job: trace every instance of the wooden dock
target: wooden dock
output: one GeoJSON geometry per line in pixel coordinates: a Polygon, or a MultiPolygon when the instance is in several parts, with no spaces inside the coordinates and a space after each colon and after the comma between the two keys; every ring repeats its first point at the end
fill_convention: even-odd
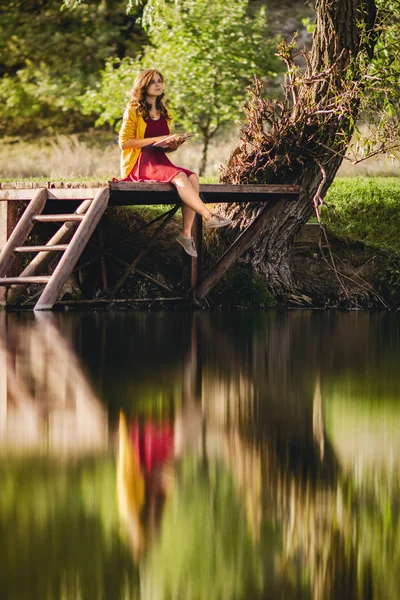
{"type": "MultiPolygon", "coordinates": [[[[35,183],[34,182],[0,183],[0,285],[6,290],[1,300],[6,306],[17,305],[23,292],[30,284],[45,285],[34,310],[50,310],[62,297],[62,291],[78,260],[108,206],[172,205],[171,209],[158,218],[160,223],[148,243],[126,268],[125,272],[105,301],[110,303],[132,273],[137,272],[139,264],[163,234],[167,225],[181,206],[181,202],[173,184],[117,182],[77,184],[61,182],[35,183]],[[46,244],[33,246],[24,245],[35,223],[51,223],[62,222],[59,229],[46,244]],[[61,215],[55,209],[53,214],[42,214],[45,206],[54,207],[59,201],[71,201],[71,210],[61,215]],[[36,255],[24,270],[18,270],[18,256],[24,253],[36,255]],[[49,264],[54,261],[55,253],[59,258],[56,267],[49,273],[49,264]],[[21,203],[28,203],[21,217],[21,203]]],[[[262,231],[266,214],[278,200],[297,200],[300,193],[299,185],[238,185],[204,184],[200,186],[200,194],[204,203],[257,203],[265,205],[257,216],[235,241],[212,269],[203,278],[202,269],[202,219],[197,215],[193,229],[193,235],[198,252],[198,258],[191,258],[183,252],[183,270],[187,285],[196,301],[204,299],[215,284],[232,264],[250,247],[256,235],[262,231]]]]}

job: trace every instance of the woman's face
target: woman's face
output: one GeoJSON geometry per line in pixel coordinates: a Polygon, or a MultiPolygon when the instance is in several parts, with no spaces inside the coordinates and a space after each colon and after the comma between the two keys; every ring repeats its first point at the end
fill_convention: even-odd
{"type": "Polygon", "coordinates": [[[147,96],[159,96],[163,93],[164,89],[164,84],[162,79],[160,75],[159,74],[155,74],[147,88],[147,96]]]}

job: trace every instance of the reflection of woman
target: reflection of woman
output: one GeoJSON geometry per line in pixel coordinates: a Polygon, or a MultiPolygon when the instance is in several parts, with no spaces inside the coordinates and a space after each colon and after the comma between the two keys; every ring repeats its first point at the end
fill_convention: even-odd
{"type": "Polygon", "coordinates": [[[163,149],[152,145],[166,138],[170,133],[171,116],[164,102],[164,78],[156,69],[149,69],[139,73],[135,80],[130,99],[124,113],[123,120],[119,135],[119,143],[121,150],[121,174],[124,181],[154,181],[174,184],[184,204],[182,208],[183,220],[182,230],[177,239],[187,253],[192,256],[197,256],[191,232],[196,212],[206,220],[205,228],[218,228],[230,224],[231,220],[212,214],[199,197],[199,178],[194,172],[174,165],[164,153],[176,150],[181,143],[172,139],[163,149]]]}
{"type": "Polygon", "coordinates": [[[161,420],[154,420],[148,418],[141,422],[136,419],[128,424],[124,414],[120,412],[119,429],[119,449],[117,475],[117,491],[120,516],[130,541],[135,559],[144,548],[146,539],[153,538],[157,535],[165,502],[170,493],[173,482],[176,463],[191,446],[196,447],[202,430],[202,412],[191,391],[190,370],[184,373],[182,393],[182,410],[172,421],[169,416],[161,420]]]}
{"type": "Polygon", "coordinates": [[[145,533],[151,537],[155,534],[159,524],[162,510],[168,492],[168,468],[174,453],[174,440],[173,427],[168,421],[158,424],[148,420],[142,425],[136,420],[128,426],[124,414],[120,413],[119,429],[118,497],[120,514],[125,522],[135,556],[139,553],[143,546],[145,533]],[[144,523],[148,531],[144,532],[144,523]]]}

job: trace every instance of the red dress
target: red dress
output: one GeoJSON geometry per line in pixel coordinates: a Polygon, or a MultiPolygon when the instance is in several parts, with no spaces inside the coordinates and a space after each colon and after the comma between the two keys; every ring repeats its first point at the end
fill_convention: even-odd
{"type": "Polygon", "coordinates": [[[172,425],[168,422],[157,424],[148,419],[141,427],[137,421],[130,425],[130,436],[138,458],[140,466],[147,472],[151,473],[154,468],[161,465],[173,457],[174,449],[174,433],[172,425]]]}
{"type": "MultiPolygon", "coordinates": [[[[169,183],[181,172],[185,173],[188,177],[195,173],[187,169],[173,165],[162,148],[149,146],[141,149],[138,159],[128,176],[120,181],[133,181],[137,182],[150,181],[155,181],[163,183],[169,183]]],[[[148,119],[144,138],[146,138],[168,135],[170,134],[168,124],[162,114],[158,120],[148,119]]]]}

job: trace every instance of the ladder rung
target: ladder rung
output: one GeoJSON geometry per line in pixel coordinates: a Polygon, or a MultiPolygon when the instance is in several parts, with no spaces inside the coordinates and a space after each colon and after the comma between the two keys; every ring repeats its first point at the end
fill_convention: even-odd
{"type": "Polygon", "coordinates": [[[32,276],[30,277],[16,277],[0,278],[0,285],[28,284],[32,283],[43,284],[48,283],[50,276],[32,276]]]}
{"type": "Polygon", "coordinates": [[[22,253],[35,252],[43,252],[41,251],[50,252],[54,252],[65,251],[68,247],[67,243],[62,245],[53,245],[49,246],[45,245],[41,246],[27,246],[17,247],[13,250],[16,252],[22,253]]]}
{"type": "Polygon", "coordinates": [[[31,218],[35,222],[57,222],[78,221],[82,221],[86,215],[70,214],[60,214],[58,215],[37,215],[31,218]]]}

